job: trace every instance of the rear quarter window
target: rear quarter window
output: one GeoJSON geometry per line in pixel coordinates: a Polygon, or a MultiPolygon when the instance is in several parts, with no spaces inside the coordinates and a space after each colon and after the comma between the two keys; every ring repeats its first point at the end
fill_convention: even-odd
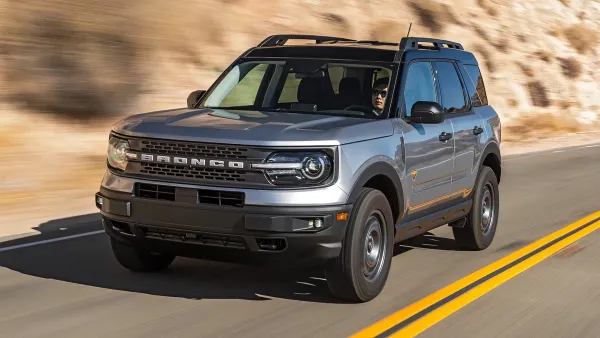
{"type": "Polygon", "coordinates": [[[478,66],[474,65],[462,65],[460,68],[464,78],[467,83],[467,89],[473,106],[483,106],[488,105],[488,101],[484,83],[482,75],[480,70],[478,66]]]}

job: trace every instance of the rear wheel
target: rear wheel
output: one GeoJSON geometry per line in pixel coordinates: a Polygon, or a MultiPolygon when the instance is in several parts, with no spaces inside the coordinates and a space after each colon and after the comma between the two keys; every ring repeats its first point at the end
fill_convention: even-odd
{"type": "Polygon", "coordinates": [[[382,192],[365,187],[358,198],[342,244],[340,256],[327,262],[325,269],[327,281],[331,291],[336,297],[356,302],[364,302],[372,300],[382,291],[388,276],[393,253],[394,235],[393,219],[391,209],[388,200],[382,192]]]}
{"type": "Polygon", "coordinates": [[[472,209],[466,218],[465,227],[453,227],[454,238],[461,249],[470,250],[484,250],[491,244],[495,235],[498,220],[499,206],[499,192],[497,178],[492,169],[484,165],[480,170],[474,189],[472,209]]]}
{"type": "Polygon", "coordinates": [[[145,250],[127,245],[112,238],[111,239],[111,244],[113,253],[119,264],[128,269],[137,272],[154,272],[166,269],[174,260],[176,256],[159,253],[155,253],[145,250]]]}

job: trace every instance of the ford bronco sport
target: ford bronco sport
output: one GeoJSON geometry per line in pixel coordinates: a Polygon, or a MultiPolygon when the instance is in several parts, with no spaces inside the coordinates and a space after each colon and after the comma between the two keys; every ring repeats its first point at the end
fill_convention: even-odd
{"type": "Polygon", "coordinates": [[[191,92],[185,108],[146,113],[128,117],[113,125],[108,142],[108,167],[95,199],[118,263],[134,271],[158,271],[169,266],[176,256],[249,263],[267,263],[289,266],[323,265],[328,285],[335,296],[364,303],[379,295],[389,275],[394,244],[444,225],[449,225],[460,248],[483,251],[493,240],[498,220],[499,202],[501,123],[495,110],[489,105],[477,58],[456,42],[407,36],[398,43],[305,35],[275,35],[246,51],[230,65],[209,89],[191,92]],[[374,109],[372,97],[385,98],[383,110],[374,109]],[[373,83],[384,83],[384,90],[375,90],[373,83]],[[289,40],[305,41],[292,45],[289,40]]]}

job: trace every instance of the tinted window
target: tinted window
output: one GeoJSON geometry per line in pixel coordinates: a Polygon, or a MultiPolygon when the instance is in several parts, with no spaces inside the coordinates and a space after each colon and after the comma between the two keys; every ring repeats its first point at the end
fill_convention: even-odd
{"type": "Polygon", "coordinates": [[[453,64],[449,62],[435,62],[437,80],[440,86],[442,99],[442,106],[446,113],[458,113],[466,110],[466,104],[462,84],[460,81],[459,76],[453,64]]]}
{"type": "Polygon", "coordinates": [[[479,67],[475,65],[465,65],[465,67],[473,84],[475,85],[478,96],[480,103],[479,105],[488,105],[487,96],[483,80],[479,67]]]}
{"type": "Polygon", "coordinates": [[[403,95],[405,103],[406,116],[410,116],[413,104],[419,101],[428,101],[437,102],[437,97],[430,64],[429,62],[417,62],[411,64],[408,71],[403,95]]]}
{"type": "Polygon", "coordinates": [[[464,66],[460,65],[458,67],[464,81],[465,86],[470,100],[472,105],[473,106],[477,107],[482,105],[475,86],[470,77],[464,66]]]}

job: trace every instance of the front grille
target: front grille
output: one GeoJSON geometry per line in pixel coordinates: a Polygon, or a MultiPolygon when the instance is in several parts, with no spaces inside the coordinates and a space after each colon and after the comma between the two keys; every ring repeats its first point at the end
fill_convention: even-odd
{"type": "Polygon", "coordinates": [[[194,168],[196,167],[189,168],[167,164],[149,163],[143,163],[140,172],[145,174],[191,178],[207,180],[227,181],[238,182],[244,182],[246,174],[244,171],[240,171],[223,169],[201,168],[194,168]]]}
{"type": "Polygon", "coordinates": [[[147,238],[172,241],[195,244],[220,247],[242,249],[246,249],[246,244],[243,237],[237,236],[204,233],[192,231],[186,231],[160,228],[156,227],[140,226],[140,228],[147,238]]]}
{"type": "Polygon", "coordinates": [[[175,201],[175,187],[165,186],[151,184],[137,183],[136,188],[135,195],[138,197],[152,199],[164,200],[171,201],[175,201]]]}
{"type": "Polygon", "coordinates": [[[199,203],[204,204],[210,204],[222,206],[227,206],[244,207],[244,193],[238,192],[219,191],[213,190],[198,190],[198,199],[199,203]]]}
{"type": "Polygon", "coordinates": [[[168,155],[174,155],[195,156],[211,158],[228,159],[247,159],[248,157],[247,153],[249,149],[235,146],[227,146],[207,144],[188,143],[180,142],[154,141],[144,140],[141,143],[141,151],[148,153],[158,153],[168,155]]]}
{"type": "Polygon", "coordinates": [[[156,158],[161,155],[174,157],[178,156],[185,157],[190,161],[194,158],[206,161],[207,166],[199,166],[187,165],[163,161],[152,161],[130,160],[125,173],[131,177],[153,179],[175,183],[196,184],[210,186],[251,187],[270,187],[271,185],[261,170],[251,169],[251,163],[261,163],[271,154],[273,150],[256,147],[248,147],[241,145],[202,143],[187,141],[176,141],[151,139],[129,138],[132,153],[152,155],[156,158]],[[234,161],[244,162],[244,168],[235,168],[228,165],[221,167],[209,166],[209,160],[234,161]]]}

